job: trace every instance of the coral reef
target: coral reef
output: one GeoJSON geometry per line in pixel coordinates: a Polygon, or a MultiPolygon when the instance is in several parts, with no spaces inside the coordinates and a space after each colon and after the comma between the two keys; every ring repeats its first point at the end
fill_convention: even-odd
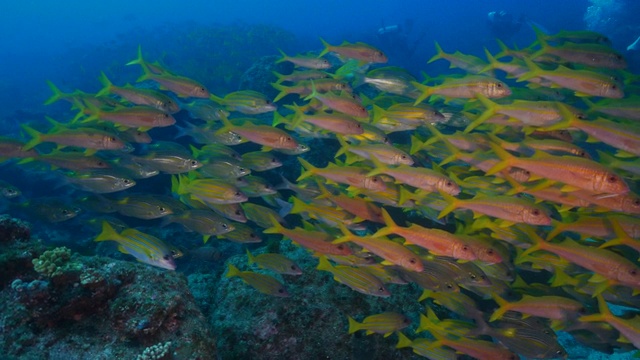
{"type": "MultiPolygon", "coordinates": [[[[206,322],[189,291],[183,275],[129,261],[121,261],[100,257],[87,257],[71,253],[70,249],[60,248],[46,251],[38,241],[23,240],[5,244],[2,249],[2,265],[13,264],[9,273],[4,275],[5,285],[0,293],[0,302],[7,305],[0,308],[0,327],[3,332],[0,351],[8,359],[43,359],[46,353],[49,359],[97,359],[134,358],[137,353],[139,359],[215,359],[216,348],[206,322]]],[[[14,232],[20,229],[7,229],[14,232]]]]}

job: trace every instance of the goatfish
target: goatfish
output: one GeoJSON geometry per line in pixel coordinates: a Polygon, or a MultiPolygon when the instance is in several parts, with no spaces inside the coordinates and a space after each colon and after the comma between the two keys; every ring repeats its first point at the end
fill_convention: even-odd
{"type": "Polygon", "coordinates": [[[323,93],[319,93],[316,88],[313,79],[312,82],[312,92],[303,99],[306,100],[316,99],[324,105],[332,110],[339,112],[358,118],[368,118],[369,114],[365,107],[350,95],[337,95],[331,92],[323,93]]]}
{"type": "Polygon", "coordinates": [[[348,334],[351,334],[361,330],[365,330],[367,335],[376,333],[379,334],[384,334],[384,337],[388,337],[393,333],[401,330],[409,326],[411,322],[408,318],[401,314],[393,312],[386,312],[384,313],[367,316],[361,323],[348,316],[349,327],[348,334]]]}
{"type": "Polygon", "coordinates": [[[265,95],[256,91],[248,90],[242,90],[227,94],[222,98],[216,96],[212,94],[209,97],[209,99],[219,104],[224,106],[227,110],[240,112],[244,114],[259,114],[276,110],[276,105],[271,101],[267,99],[265,95]]]}
{"type": "Polygon", "coordinates": [[[224,116],[222,119],[224,126],[220,129],[216,131],[216,135],[226,131],[230,131],[239,135],[247,139],[252,142],[275,149],[296,149],[298,145],[297,141],[288,133],[280,129],[271,126],[263,125],[255,125],[248,121],[246,121],[241,125],[234,125],[227,119],[224,116]]]}
{"type": "Polygon", "coordinates": [[[229,263],[227,275],[224,275],[228,278],[237,277],[241,278],[244,282],[260,292],[269,295],[280,297],[289,297],[290,295],[284,286],[284,285],[274,278],[268,275],[247,271],[241,271],[233,265],[229,263]]]}
{"type": "Polygon", "coordinates": [[[150,67],[148,63],[146,63],[142,56],[141,45],[138,48],[138,58],[126,64],[127,65],[137,64],[141,66],[144,73],[137,81],[151,80],[157,83],[161,86],[161,89],[165,89],[173,92],[180,97],[185,97],[208,98],[210,95],[208,90],[200,83],[192,79],[186,77],[173,75],[165,71],[159,73],[150,67]]]}
{"type": "Polygon", "coordinates": [[[80,128],[72,129],[63,126],[52,119],[48,118],[55,126],[46,133],[42,133],[24,124],[20,127],[32,138],[23,147],[24,152],[29,150],[42,143],[52,142],[58,144],[58,149],[66,147],[79,147],[96,150],[132,150],[133,148],[124,142],[112,133],[92,128],[80,128]]]}
{"type": "Polygon", "coordinates": [[[441,84],[430,86],[425,85],[418,82],[411,82],[415,87],[422,92],[417,98],[414,103],[415,106],[427,98],[433,95],[439,95],[451,98],[474,98],[478,92],[489,98],[501,98],[511,95],[511,90],[508,85],[501,81],[487,76],[468,75],[461,78],[448,78],[441,84]]]}
{"type": "Polygon", "coordinates": [[[301,67],[309,69],[319,70],[326,69],[330,68],[332,66],[328,60],[314,55],[306,55],[288,56],[285,52],[280,49],[278,49],[282,56],[283,57],[275,61],[276,64],[284,62],[289,62],[293,64],[297,67],[301,67]]]}
{"type": "Polygon", "coordinates": [[[331,45],[321,38],[320,40],[325,47],[323,51],[317,57],[321,57],[330,52],[334,52],[344,58],[358,60],[361,64],[374,63],[386,63],[388,60],[387,56],[380,50],[370,45],[360,42],[354,43],[350,43],[346,41],[339,45],[331,45]]]}
{"type": "Polygon", "coordinates": [[[102,226],[102,232],[93,240],[97,242],[106,241],[114,241],[118,243],[118,250],[123,253],[132,255],[139,261],[154,266],[170,270],[175,270],[176,266],[173,253],[170,246],[154,236],[141,232],[135,229],[130,228],[118,233],[110,226],[108,222],[103,221],[102,226]]]}
{"type": "Polygon", "coordinates": [[[103,85],[105,87],[96,94],[97,97],[113,94],[117,95],[133,104],[150,106],[167,113],[172,114],[176,113],[181,110],[177,102],[170,97],[161,92],[151,89],[137,88],[128,84],[123,87],[116,86],[109,80],[104,72],[101,72],[100,81],[103,85]]]}
{"type": "Polygon", "coordinates": [[[298,177],[297,182],[314,175],[318,175],[332,181],[355,187],[355,188],[382,191],[387,187],[380,177],[368,175],[369,171],[365,169],[357,167],[349,167],[345,166],[341,167],[331,163],[325,168],[318,168],[312,165],[301,157],[297,158],[306,170],[298,177]]]}
{"type": "Polygon", "coordinates": [[[344,256],[348,256],[353,254],[352,250],[344,244],[332,244],[333,236],[321,231],[306,230],[301,228],[290,229],[284,228],[274,217],[270,217],[272,227],[263,230],[263,233],[268,234],[280,234],[307,249],[322,254],[344,256]]]}
{"type": "Polygon", "coordinates": [[[222,235],[235,230],[235,226],[225,219],[210,210],[204,209],[190,209],[178,214],[174,214],[163,217],[162,227],[171,223],[176,223],[181,225],[188,231],[194,231],[204,236],[203,237],[204,243],[208,241],[211,236],[222,235]]]}

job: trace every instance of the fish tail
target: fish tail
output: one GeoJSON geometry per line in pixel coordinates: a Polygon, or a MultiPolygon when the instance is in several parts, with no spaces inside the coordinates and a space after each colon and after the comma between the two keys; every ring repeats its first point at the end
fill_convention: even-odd
{"type": "Polygon", "coordinates": [[[381,210],[383,219],[386,226],[380,229],[375,233],[371,236],[374,237],[379,237],[388,235],[393,233],[394,231],[398,226],[389,214],[386,209],[382,208],[381,210]]]}
{"type": "Polygon", "coordinates": [[[589,108],[585,111],[588,113],[596,112],[597,110],[597,105],[593,102],[588,99],[589,98],[583,97],[581,99],[585,104],[589,108]]]}
{"type": "Polygon", "coordinates": [[[250,252],[248,248],[247,247],[246,251],[248,259],[247,261],[248,265],[255,263],[255,258],[251,252],[250,252]]]}
{"type": "Polygon", "coordinates": [[[535,27],[533,27],[536,36],[537,42],[540,45],[541,49],[537,51],[530,56],[530,59],[534,59],[548,52],[550,48],[547,42],[544,38],[546,34],[542,32],[539,28],[535,27]]]}
{"type": "Polygon", "coordinates": [[[494,311],[489,320],[489,322],[492,322],[501,318],[509,309],[509,303],[501,297],[496,293],[492,293],[491,295],[498,305],[500,307],[494,311]]]}
{"type": "Polygon", "coordinates": [[[411,84],[423,93],[415,100],[414,105],[415,106],[422,102],[423,101],[427,98],[432,95],[433,91],[433,87],[428,86],[420,83],[418,82],[412,81],[411,84]]]}
{"type": "MultiPolygon", "coordinates": [[[[574,113],[572,113],[569,109],[564,103],[556,102],[556,105],[562,118],[562,120],[550,126],[544,128],[545,131],[550,131],[557,130],[566,129],[572,126],[580,127],[578,126],[583,122],[577,118],[574,113]]],[[[591,138],[591,136],[588,137],[591,138]]]]}
{"type": "Polygon", "coordinates": [[[419,138],[414,135],[411,135],[410,150],[410,154],[413,155],[419,151],[424,147],[425,143],[422,142],[419,138]]]}
{"type": "Polygon", "coordinates": [[[104,221],[102,223],[102,230],[100,234],[94,239],[95,242],[108,241],[116,241],[122,237],[113,229],[113,228],[108,222],[104,221]]]}
{"type": "MultiPolygon", "coordinates": [[[[420,320],[419,325],[416,331],[421,332],[427,330],[432,329],[433,325],[431,321],[428,317],[423,314],[420,314],[420,320]]],[[[429,310],[431,309],[429,308],[428,308],[429,310]]]]}
{"type": "Polygon", "coordinates": [[[293,123],[286,117],[282,115],[277,111],[274,111],[274,115],[272,125],[274,127],[280,124],[285,124],[285,126],[290,125],[293,123]]]}
{"type": "Polygon", "coordinates": [[[515,157],[502,148],[496,144],[490,143],[491,148],[493,149],[495,153],[501,160],[500,162],[495,165],[486,172],[486,175],[492,175],[497,173],[509,167],[515,158],[515,157]]]}
{"type": "Polygon", "coordinates": [[[522,262],[523,258],[536,251],[541,250],[544,248],[545,241],[537,235],[531,227],[527,226],[519,226],[518,228],[526,234],[528,239],[534,242],[531,247],[530,247],[516,256],[516,259],[514,260],[514,264],[519,264],[522,262]]]}
{"type": "Polygon", "coordinates": [[[225,277],[230,278],[238,276],[240,276],[241,272],[237,267],[229,263],[228,266],[228,271],[225,277]]]}
{"type": "Polygon", "coordinates": [[[450,195],[443,192],[440,192],[441,195],[448,204],[443,210],[439,213],[437,218],[440,219],[444,217],[456,209],[460,206],[460,200],[450,195]]]}
{"type": "Polygon", "coordinates": [[[315,82],[312,80],[311,81],[312,89],[312,93],[305,97],[303,100],[308,101],[314,98],[318,95],[317,90],[315,86],[315,82]]]}
{"type": "Polygon", "coordinates": [[[323,56],[329,52],[330,52],[330,48],[333,47],[322,38],[320,36],[320,41],[321,41],[324,47],[323,51],[318,55],[318,57],[322,57],[323,56]]]}
{"type": "Polygon", "coordinates": [[[221,134],[230,131],[234,128],[234,126],[225,115],[221,114],[220,119],[222,121],[223,125],[223,127],[219,129],[214,133],[218,134],[221,134]]]}
{"type": "Polygon", "coordinates": [[[313,175],[317,172],[318,168],[315,167],[301,157],[298,157],[298,159],[301,164],[306,171],[302,172],[300,176],[298,177],[297,181],[300,181],[313,175]]]}
{"type": "Polygon", "coordinates": [[[431,58],[428,60],[427,64],[431,63],[439,59],[444,59],[444,55],[446,55],[441,47],[438,42],[435,42],[436,51],[436,55],[435,55],[431,58]]]}
{"type": "Polygon", "coordinates": [[[269,220],[272,226],[269,228],[263,230],[263,233],[270,234],[282,234],[285,229],[277,220],[273,215],[269,214],[269,220]]]}
{"type": "Polygon", "coordinates": [[[373,112],[371,124],[378,124],[382,118],[385,114],[385,110],[379,106],[374,104],[373,105],[373,112]]]}
{"type": "Polygon", "coordinates": [[[596,296],[598,303],[599,313],[580,317],[578,321],[587,322],[595,322],[606,321],[606,317],[611,317],[612,315],[604,299],[600,293],[596,296]]]}
{"type": "Polygon", "coordinates": [[[44,105],[48,105],[58,101],[58,100],[62,99],[67,96],[69,95],[64,93],[57,87],[56,87],[54,83],[48,80],[46,81],[51,90],[52,90],[53,94],[51,97],[44,102],[44,105]]]}
{"type": "Polygon", "coordinates": [[[490,53],[486,47],[485,46],[484,50],[488,63],[488,65],[481,69],[479,73],[481,74],[482,73],[496,69],[499,64],[499,61],[490,53]]]}
{"type": "Polygon", "coordinates": [[[145,64],[145,60],[143,58],[142,54],[141,45],[138,46],[137,54],[137,58],[131,61],[126,64],[127,66],[130,65],[141,64],[139,65],[145,64]]]}
{"type": "Polygon", "coordinates": [[[272,71],[272,73],[277,79],[275,83],[279,84],[285,80],[283,80],[285,76],[285,75],[282,74],[275,71],[272,71]]]}
{"type": "Polygon", "coordinates": [[[486,109],[482,114],[475,119],[465,128],[464,133],[468,133],[483,123],[489,118],[496,113],[499,105],[492,101],[482,94],[478,92],[475,97],[484,105],[486,109]]]}
{"type": "Polygon", "coordinates": [[[424,289],[421,295],[418,300],[418,302],[420,302],[430,297],[433,293],[433,291],[432,290],[424,289]]]}
{"type": "Polygon", "coordinates": [[[396,344],[396,348],[399,348],[412,347],[413,343],[410,339],[401,332],[397,332],[398,336],[398,343],[396,344]]]}
{"type": "Polygon", "coordinates": [[[342,136],[337,136],[338,141],[341,146],[336,153],[334,157],[336,158],[348,152],[348,151],[351,146],[342,136]]]}
{"type": "Polygon", "coordinates": [[[545,71],[542,69],[529,58],[525,56],[524,60],[529,70],[529,71],[517,78],[516,82],[522,82],[539,76],[545,71]]]}
{"type": "Polygon", "coordinates": [[[273,99],[273,102],[276,102],[291,93],[291,87],[289,87],[282,85],[278,83],[271,83],[272,87],[279,91],[278,95],[273,99]]]}
{"type": "Polygon", "coordinates": [[[495,58],[498,59],[506,56],[510,56],[511,51],[504,42],[499,39],[496,39],[497,42],[501,50],[498,54],[495,55],[495,58]]]}
{"type": "Polygon", "coordinates": [[[326,256],[322,255],[323,256],[319,256],[319,263],[317,267],[315,268],[318,270],[332,272],[333,268],[328,260],[326,256]]]}
{"type": "Polygon", "coordinates": [[[113,84],[108,78],[104,72],[101,72],[101,74],[99,78],[99,80],[102,84],[104,87],[95,95],[96,97],[108,95],[110,91],[113,86],[113,84]]]}
{"type": "Polygon", "coordinates": [[[22,129],[32,138],[22,147],[23,152],[29,150],[33,148],[42,142],[42,136],[43,134],[25,124],[21,125],[22,129]]]}
{"type": "Polygon", "coordinates": [[[276,64],[281,63],[287,61],[288,61],[289,57],[283,50],[279,49],[278,50],[282,56],[283,57],[275,61],[276,64]]]}
{"type": "Polygon", "coordinates": [[[381,162],[378,158],[372,155],[371,155],[370,159],[373,163],[374,164],[374,168],[368,173],[367,174],[368,177],[379,175],[383,173],[389,169],[389,167],[385,164],[381,162]]]}
{"type": "Polygon", "coordinates": [[[361,326],[363,324],[359,323],[351,317],[347,315],[349,324],[348,333],[349,334],[355,333],[357,331],[362,329],[361,326]]]}

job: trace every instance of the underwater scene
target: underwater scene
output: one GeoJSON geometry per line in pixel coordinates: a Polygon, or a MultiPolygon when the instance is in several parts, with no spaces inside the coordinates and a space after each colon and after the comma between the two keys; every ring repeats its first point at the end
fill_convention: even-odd
{"type": "Polygon", "coordinates": [[[134,1],[90,2],[63,0],[56,2],[9,2],[0,15],[0,304],[0,360],[117,359],[151,360],[214,359],[631,359],[640,356],[640,3],[634,0],[438,1],[214,2],[134,1]]]}

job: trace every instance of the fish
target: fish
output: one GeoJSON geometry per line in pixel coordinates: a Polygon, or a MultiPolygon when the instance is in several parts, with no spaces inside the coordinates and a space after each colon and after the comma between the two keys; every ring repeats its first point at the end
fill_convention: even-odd
{"type": "Polygon", "coordinates": [[[331,110],[345,114],[357,118],[368,118],[369,114],[366,108],[357,100],[350,95],[338,95],[330,92],[324,93],[319,93],[316,88],[312,79],[312,92],[303,99],[309,101],[307,100],[315,99],[331,110]]]}
{"type": "Polygon", "coordinates": [[[232,264],[228,264],[228,270],[226,276],[227,278],[238,277],[244,282],[260,292],[269,295],[279,297],[289,297],[290,295],[284,285],[274,278],[268,275],[247,271],[241,271],[232,264]]]}
{"type": "Polygon", "coordinates": [[[192,199],[196,199],[204,203],[223,204],[241,203],[247,201],[249,198],[236,187],[222,180],[212,179],[207,178],[201,179],[193,178],[180,174],[172,177],[172,192],[180,196],[188,194],[192,199]]]}
{"type": "Polygon", "coordinates": [[[273,154],[266,152],[249,152],[242,154],[241,165],[254,171],[265,171],[277,168],[283,165],[279,158],[273,154]]]}
{"type": "Polygon", "coordinates": [[[322,58],[321,56],[309,55],[298,55],[293,57],[289,56],[280,49],[278,49],[282,56],[280,59],[276,60],[276,64],[284,62],[289,62],[293,64],[297,67],[302,67],[304,68],[317,70],[328,69],[332,67],[331,63],[326,59],[322,58]]]}
{"type": "Polygon", "coordinates": [[[321,38],[320,39],[324,47],[323,51],[317,56],[321,57],[330,52],[333,52],[345,58],[359,60],[362,64],[371,63],[387,63],[389,58],[380,50],[370,45],[360,42],[354,43],[350,43],[346,41],[339,45],[331,45],[321,38]]]}
{"type": "Polygon", "coordinates": [[[270,217],[271,223],[272,226],[264,230],[263,233],[268,234],[280,234],[305,248],[318,253],[329,255],[348,256],[353,254],[352,250],[344,244],[334,244],[330,241],[334,240],[333,236],[321,231],[307,230],[301,228],[289,229],[282,226],[274,217],[270,217]]]}
{"type": "Polygon", "coordinates": [[[280,274],[287,275],[302,275],[302,269],[293,261],[282,255],[274,253],[265,253],[257,255],[253,255],[247,248],[246,251],[248,258],[248,265],[257,264],[259,267],[271,270],[280,274]]]}
{"type": "Polygon", "coordinates": [[[73,129],[65,127],[62,124],[55,122],[52,118],[48,118],[55,126],[46,133],[39,132],[25,124],[22,125],[22,129],[32,138],[22,147],[25,151],[29,150],[42,143],[52,142],[58,145],[58,150],[67,146],[99,150],[133,150],[133,148],[124,142],[112,133],[92,128],[77,128],[73,129]]]}
{"type": "MultiPolygon", "coordinates": [[[[236,111],[245,114],[260,114],[268,112],[275,111],[277,107],[272,101],[267,99],[265,95],[256,91],[248,90],[243,90],[231,93],[230,93],[221,98],[211,94],[209,99],[225,107],[229,111],[236,111]]],[[[227,116],[221,116],[222,119],[227,116]]]]}
{"type": "MultiPolygon", "coordinates": [[[[450,62],[450,68],[459,68],[469,73],[476,74],[480,73],[488,64],[478,57],[472,55],[464,54],[458,51],[452,54],[445,53],[437,41],[435,45],[437,53],[433,57],[429,59],[427,63],[431,63],[439,59],[443,59],[450,62]]],[[[489,72],[490,77],[494,75],[489,72]]]]}
{"type": "Polygon", "coordinates": [[[317,270],[330,272],[333,276],[335,280],[345,285],[358,292],[368,295],[386,298],[390,296],[391,294],[381,281],[376,277],[368,272],[364,269],[340,265],[332,266],[325,256],[320,256],[317,270]]]}
{"type": "Polygon", "coordinates": [[[233,242],[240,243],[259,243],[263,240],[259,233],[258,233],[251,227],[247,225],[240,223],[234,223],[233,225],[235,229],[227,233],[217,236],[217,237],[229,240],[233,242]]]}
{"type": "Polygon", "coordinates": [[[134,195],[130,195],[116,201],[116,205],[118,213],[127,216],[143,219],[154,219],[163,217],[174,213],[174,211],[166,200],[150,194],[136,194],[134,195]]]}
{"type": "Polygon", "coordinates": [[[118,250],[123,253],[132,255],[140,262],[165,269],[170,270],[175,270],[176,266],[173,253],[170,247],[161,240],[153,236],[139,231],[135,229],[130,228],[118,233],[105,220],[102,224],[102,232],[93,240],[97,242],[108,241],[114,241],[118,243],[118,250]]]}
{"type": "Polygon", "coordinates": [[[235,225],[210,210],[204,209],[190,209],[177,214],[171,214],[162,218],[162,227],[172,223],[180,224],[189,231],[194,231],[202,235],[205,244],[212,236],[222,235],[235,230],[235,225]]]}
{"type": "Polygon", "coordinates": [[[486,76],[468,75],[461,78],[447,78],[441,84],[430,86],[425,85],[418,82],[411,82],[421,93],[415,100],[414,105],[417,105],[427,98],[433,95],[439,95],[451,98],[474,98],[478,92],[489,98],[502,98],[511,95],[511,90],[507,84],[499,80],[486,76]]]}
{"type": "Polygon", "coordinates": [[[297,157],[299,161],[306,170],[298,177],[297,182],[314,175],[318,175],[332,181],[363,189],[367,189],[379,191],[383,190],[387,187],[380,177],[375,175],[370,176],[368,171],[365,169],[357,167],[338,166],[330,163],[327,167],[321,169],[312,165],[301,157],[297,157]]]}
{"type": "Polygon", "coordinates": [[[606,322],[619,331],[622,336],[623,336],[637,348],[640,348],[640,323],[637,315],[630,319],[625,319],[612,314],[606,302],[600,294],[597,295],[599,312],[598,314],[586,315],[579,318],[578,320],[582,322],[592,322],[597,321],[606,322]]]}
{"type": "Polygon", "coordinates": [[[17,205],[34,218],[49,223],[58,223],[69,220],[77,216],[81,211],[80,209],[69,205],[59,198],[51,197],[41,197],[37,198],[33,198],[25,202],[17,205]]]}
{"type": "Polygon", "coordinates": [[[1,180],[0,181],[0,194],[3,198],[8,199],[15,198],[21,195],[21,191],[15,186],[5,181],[1,180]]]}
{"type": "Polygon", "coordinates": [[[386,312],[384,313],[367,316],[362,322],[358,322],[348,315],[348,318],[349,325],[348,334],[352,334],[358,331],[365,330],[367,335],[376,333],[380,334],[384,334],[384,337],[389,337],[393,332],[398,332],[411,324],[410,320],[401,314],[393,312],[386,312]]]}
{"type": "Polygon", "coordinates": [[[67,182],[74,185],[83,190],[99,194],[111,193],[125,190],[136,185],[136,182],[132,179],[110,171],[98,170],[94,170],[92,171],[85,171],[66,173],[65,176],[67,182]]]}
{"type": "Polygon", "coordinates": [[[217,129],[216,134],[220,134],[226,131],[230,131],[236,133],[252,142],[275,149],[288,149],[292,150],[298,148],[298,142],[288,133],[278,128],[265,125],[255,125],[247,120],[241,125],[235,125],[225,118],[221,118],[225,126],[218,130],[217,129]]]}
{"type": "Polygon", "coordinates": [[[556,320],[560,320],[564,322],[575,319],[582,313],[586,312],[584,306],[578,301],[561,296],[545,296],[535,297],[524,294],[521,300],[514,302],[509,302],[502,298],[497,294],[493,294],[494,300],[498,303],[499,307],[490,317],[489,321],[494,321],[502,317],[505,312],[510,311],[520,312],[528,316],[536,316],[556,320]]]}
{"type": "Polygon", "coordinates": [[[99,79],[104,87],[95,95],[98,97],[113,94],[117,95],[130,102],[137,105],[144,105],[153,107],[159,110],[170,114],[174,114],[180,111],[180,105],[170,97],[159,91],[151,89],[136,88],[128,84],[126,86],[122,87],[115,86],[108,78],[104,72],[101,72],[99,79]]]}
{"type": "Polygon", "coordinates": [[[551,225],[551,219],[545,210],[540,206],[536,205],[532,202],[525,199],[506,196],[495,196],[489,197],[480,194],[473,198],[468,200],[457,199],[444,193],[442,195],[448,203],[447,207],[442,210],[437,218],[442,218],[452,211],[460,208],[472,210],[476,214],[483,214],[502,219],[509,223],[522,223],[534,225],[551,225]]]}

